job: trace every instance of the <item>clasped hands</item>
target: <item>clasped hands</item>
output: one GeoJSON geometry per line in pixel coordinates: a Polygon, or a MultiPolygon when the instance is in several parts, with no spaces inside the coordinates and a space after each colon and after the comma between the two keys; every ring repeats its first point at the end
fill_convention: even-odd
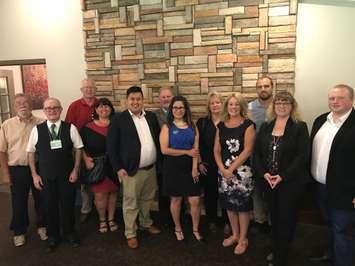
{"type": "Polygon", "coordinates": [[[264,174],[264,178],[268,183],[273,190],[282,180],[282,177],[279,175],[270,175],[269,173],[265,173],[267,174],[264,174]]]}

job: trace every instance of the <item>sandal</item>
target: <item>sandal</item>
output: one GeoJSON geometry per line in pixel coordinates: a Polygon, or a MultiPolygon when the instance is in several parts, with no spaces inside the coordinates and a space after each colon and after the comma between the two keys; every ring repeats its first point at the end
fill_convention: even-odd
{"type": "Polygon", "coordinates": [[[193,235],[196,241],[198,241],[200,243],[205,243],[206,241],[201,235],[199,231],[193,231],[193,235]]]}
{"type": "Polygon", "coordinates": [[[243,254],[243,252],[244,254],[248,246],[248,239],[243,240],[245,241],[239,241],[238,245],[236,246],[234,250],[234,254],[239,255],[243,254]]]}
{"type": "Polygon", "coordinates": [[[234,237],[232,234],[230,237],[224,239],[222,243],[222,246],[225,247],[229,247],[237,243],[238,243],[238,239],[239,239],[238,237],[234,237]]]}
{"type": "Polygon", "coordinates": [[[105,220],[104,221],[100,221],[99,224],[99,233],[106,233],[108,230],[107,224],[105,220]]]}
{"type": "Polygon", "coordinates": [[[111,232],[113,232],[117,230],[118,230],[118,226],[116,222],[113,220],[109,220],[108,223],[109,227],[111,232]]]}
{"type": "Polygon", "coordinates": [[[184,235],[182,231],[175,231],[176,240],[179,241],[183,241],[184,239],[184,235]]]}

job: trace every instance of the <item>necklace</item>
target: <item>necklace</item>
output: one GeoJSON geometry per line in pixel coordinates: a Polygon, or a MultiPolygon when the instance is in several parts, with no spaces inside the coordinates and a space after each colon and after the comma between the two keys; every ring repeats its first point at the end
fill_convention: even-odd
{"type": "Polygon", "coordinates": [[[272,161],[275,161],[276,153],[277,147],[278,149],[279,142],[281,138],[281,136],[274,136],[273,134],[272,147],[272,161]]]}

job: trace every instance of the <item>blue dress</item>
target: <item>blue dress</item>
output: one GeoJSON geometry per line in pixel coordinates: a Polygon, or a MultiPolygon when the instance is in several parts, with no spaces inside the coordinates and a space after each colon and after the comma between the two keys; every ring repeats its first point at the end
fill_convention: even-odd
{"type": "MultiPolygon", "coordinates": [[[[168,196],[199,196],[201,192],[201,186],[199,182],[195,183],[193,182],[192,173],[192,157],[187,155],[175,156],[166,155],[164,158],[163,167],[163,193],[168,196]]],[[[173,125],[169,128],[169,148],[188,150],[192,149],[194,143],[195,137],[195,133],[193,127],[183,128],[179,128],[173,125]]]]}
{"type": "MultiPolygon", "coordinates": [[[[234,177],[228,182],[219,174],[218,180],[219,188],[220,204],[223,209],[239,212],[245,212],[253,210],[252,198],[251,195],[254,188],[254,184],[252,176],[252,172],[249,159],[248,159],[239,168],[234,171],[234,177]]],[[[251,120],[245,119],[242,124],[234,128],[227,128],[223,122],[218,124],[221,149],[221,156],[223,164],[226,168],[237,158],[244,148],[244,137],[246,129],[252,124],[255,126],[251,120]]]]}

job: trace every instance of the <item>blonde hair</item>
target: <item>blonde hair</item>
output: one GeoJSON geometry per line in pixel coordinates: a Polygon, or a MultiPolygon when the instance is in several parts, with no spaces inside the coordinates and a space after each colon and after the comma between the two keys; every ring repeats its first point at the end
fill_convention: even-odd
{"type": "Polygon", "coordinates": [[[286,91],[282,91],[277,93],[274,97],[272,102],[269,106],[267,110],[267,114],[266,116],[268,121],[271,121],[276,118],[275,107],[275,102],[277,101],[281,101],[290,103],[292,108],[290,115],[290,116],[295,122],[300,121],[301,121],[301,117],[299,113],[298,106],[297,102],[291,93],[286,91]]]}
{"type": "Polygon", "coordinates": [[[223,103],[223,99],[222,95],[215,91],[213,91],[209,93],[207,97],[207,109],[208,117],[211,117],[210,104],[212,100],[212,98],[217,97],[220,101],[222,105],[223,103]]]}
{"type": "Polygon", "coordinates": [[[226,121],[230,119],[230,116],[228,112],[228,104],[230,100],[230,99],[235,98],[240,106],[240,115],[244,118],[246,119],[250,117],[249,114],[248,106],[247,102],[241,93],[234,93],[230,95],[229,95],[225,101],[223,105],[222,113],[221,117],[223,121],[226,121]]]}

